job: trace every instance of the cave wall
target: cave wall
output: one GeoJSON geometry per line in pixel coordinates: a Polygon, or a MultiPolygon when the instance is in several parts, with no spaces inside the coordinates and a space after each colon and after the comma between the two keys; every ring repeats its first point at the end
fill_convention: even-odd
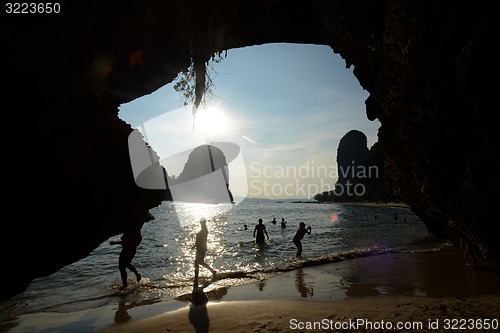
{"type": "Polygon", "coordinates": [[[159,205],[166,191],[143,190],[135,185],[130,168],[127,140],[131,127],[117,117],[119,105],[153,92],[171,81],[193,61],[203,63],[216,52],[266,43],[281,42],[328,45],[345,59],[347,67],[354,66],[354,75],[370,94],[366,102],[367,119],[380,119],[379,144],[387,158],[386,175],[394,192],[420,216],[431,232],[453,240],[465,238],[482,257],[498,265],[500,261],[493,209],[498,197],[498,126],[492,120],[491,102],[494,96],[485,65],[494,63],[489,46],[493,38],[492,4],[486,2],[346,0],[314,0],[302,1],[256,0],[90,1],[77,0],[63,3],[59,14],[1,14],[3,98],[6,120],[4,171],[6,178],[4,194],[10,214],[2,223],[1,260],[10,273],[2,275],[1,300],[5,300],[24,290],[34,278],[49,274],[86,256],[101,243],[123,231],[126,225],[149,220],[148,209],[159,205]]]}

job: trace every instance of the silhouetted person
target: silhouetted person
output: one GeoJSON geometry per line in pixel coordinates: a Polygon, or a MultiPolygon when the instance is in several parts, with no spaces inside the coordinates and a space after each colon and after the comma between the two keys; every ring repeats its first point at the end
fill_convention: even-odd
{"type": "Polygon", "coordinates": [[[199,286],[198,285],[199,267],[200,265],[206,268],[212,272],[213,276],[216,276],[216,271],[205,262],[205,256],[208,248],[207,245],[208,230],[206,224],[206,218],[201,218],[199,222],[201,227],[200,231],[196,234],[195,249],[196,247],[195,268],[195,287],[199,286]]]}
{"type": "Polygon", "coordinates": [[[258,244],[264,243],[265,241],[265,234],[267,237],[267,239],[269,239],[269,235],[268,234],[265,226],[263,223],[263,222],[262,218],[259,218],[258,223],[255,227],[254,230],[253,235],[255,238],[255,242],[258,244]]]}
{"type": "Polygon", "coordinates": [[[276,218],[272,218],[274,219],[270,222],[275,225],[276,225],[277,221],[276,222],[276,218]]]}
{"type": "Polygon", "coordinates": [[[127,274],[127,268],[134,273],[138,282],[140,281],[142,276],[138,272],[136,268],[132,263],[132,260],[136,254],[136,250],[137,246],[141,243],[142,239],[141,230],[142,224],[137,226],[127,229],[123,234],[120,241],[110,241],[109,245],[121,245],[122,249],[119,256],[119,269],[122,282],[122,289],[126,289],[128,285],[127,274]]]}
{"type": "Polygon", "coordinates": [[[302,246],[301,241],[305,235],[306,234],[311,234],[311,228],[309,225],[306,229],[304,222],[300,222],[299,227],[293,239],[293,241],[296,247],[297,247],[297,252],[295,256],[300,257],[302,253],[302,246]]]}
{"type": "Polygon", "coordinates": [[[247,224],[244,224],[244,230],[248,230],[248,228],[247,224]]]}
{"type": "Polygon", "coordinates": [[[460,242],[463,247],[465,260],[466,260],[466,264],[468,267],[475,268],[476,264],[476,259],[474,254],[472,250],[468,241],[461,237],[460,242]]]}
{"type": "Polygon", "coordinates": [[[281,220],[281,228],[286,228],[286,225],[287,223],[283,217],[281,220]]]}

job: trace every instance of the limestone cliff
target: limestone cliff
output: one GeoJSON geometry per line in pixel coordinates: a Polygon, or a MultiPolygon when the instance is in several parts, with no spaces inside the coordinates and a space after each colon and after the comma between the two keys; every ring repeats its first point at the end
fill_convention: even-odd
{"type": "Polygon", "coordinates": [[[356,130],[351,130],[344,135],[339,142],[337,150],[337,162],[338,180],[335,185],[337,196],[340,200],[340,196],[346,200],[357,198],[360,199],[361,195],[356,195],[354,188],[357,182],[358,174],[364,163],[369,151],[367,144],[367,137],[363,132],[356,130]]]}
{"type": "Polygon", "coordinates": [[[182,171],[178,177],[169,181],[169,187],[172,192],[172,199],[175,201],[205,203],[233,203],[233,197],[229,187],[229,172],[226,157],[221,149],[213,145],[209,144],[196,147],[190,153],[182,171]]]}

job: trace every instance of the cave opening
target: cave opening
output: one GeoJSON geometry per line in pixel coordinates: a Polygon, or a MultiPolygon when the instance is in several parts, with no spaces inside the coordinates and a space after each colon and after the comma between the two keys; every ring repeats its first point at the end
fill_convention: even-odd
{"type": "Polygon", "coordinates": [[[176,81],[169,83],[151,94],[137,99],[121,106],[119,117],[135,128],[145,132],[153,148],[162,158],[168,158],[169,165],[164,165],[169,175],[178,177],[187,158],[187,154],[179,154],[202,144],[221,141],[235,143],[240,147],[244,162],[243,170],[233,171],[230,163],[230,188],[242,187],[239,195],[257,198],[288,199],[312,199],[315,194],[332,189],[338,177],[336,157],[339,141],[349,131],[358,130],[366,135],[368,149],[377,142],[378,120],[370,121],[366,118],[365,103],[368,94],[361,86],[353,74],[353,68],[346,68],[345,61],[327,45],[274,43],[228,50],[224,57],[208,65],[210,79],[213,84],[194,116],[191,104],[187,105],[179,92],[174,89],[176,81]]]}

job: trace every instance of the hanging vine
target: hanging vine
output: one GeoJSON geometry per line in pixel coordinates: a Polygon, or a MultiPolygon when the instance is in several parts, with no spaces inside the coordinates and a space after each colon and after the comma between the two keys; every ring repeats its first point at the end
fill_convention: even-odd
{"type": "Polygon", "coordinates": [[[203,102],[206,106],[206,96],[215,96],[213,92],[214,85],[212,79],[213,73],[216,73],[212,66],[213,63],[218,63],[227,57],[227,51],[220,51],[213,54],[209,60],[205,61],[195,61],[193,58],[189,67],[184,71],[180,72],[174,81],[175,83],[173,89],[180,94],[184,105],[193,104],[193,117],[194,117],[199,106],[203,102]]]}

